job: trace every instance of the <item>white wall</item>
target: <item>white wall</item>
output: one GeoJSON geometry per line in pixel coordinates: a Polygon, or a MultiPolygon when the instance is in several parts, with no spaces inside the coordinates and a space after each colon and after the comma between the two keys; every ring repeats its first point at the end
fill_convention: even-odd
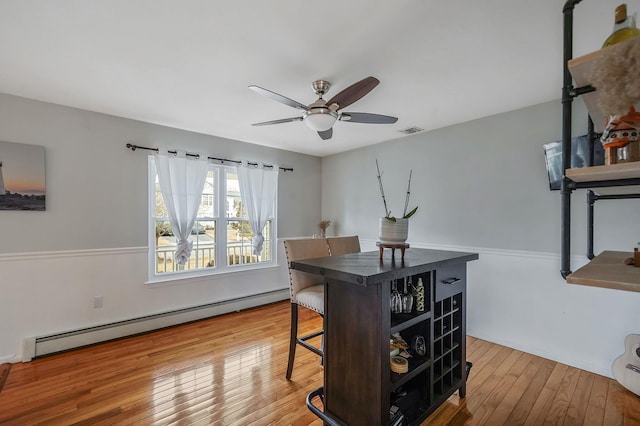
{"type": "MultiPolygon", "coordinates": [[[[561,138],[561,104],[556,101],[404,138],[322,159],[322,218],[333,221],[330,233],[360,235],[362,239],[375,243],[379,216],[385,215],[376,177],[375,159],[379,159],[388,204],[394,215],[401,216],[409,170],[413,170],[410,208],[419,204],[419,211],[410,221],[408,242],[415,247],[445,248],[478,252],[481,258],[469,265],[468,331],[472,335],[609,376],[612,360],[624,351],[624,336],[640,331],[640,293],[568,285],[560,276],[560,196],[558,191],[549,191],[542,145],[561,138]]],[[[639,200],[599,201],[596,205],[595,252],[607,249],[631,251],[640,238],[640,223],[637,219],[639,200]]],[[[572,197],[572,266],[574,270],[586,262],[586,193],[578,189],[572,197]]],[[[574,135],[586,133],[586,114],[579,100],[575,106],[574,135]]]]}
{"type": "Polygon", "coordinates": [[[151,285],[145,284],[147,267],[147,152],[126,150],[127,141],[142,146],[176,148],[223,158],[259,161],[295,168],[294,173],[281,173],[279,178],[278,239],[313,234],[320,220],[321,171],[319,158],[56,105],[0,94],[0,141],[45,145],[47,208],[45,212],[0,211],[0,362],[21,360],[23,338],[56,333],[260,293],[288,287],[284,258],[279,259],[280,266],[261,272],[249,272],[151,285]],[[103,295],[104,308],[93,309],[94,295],[103,295]]]}

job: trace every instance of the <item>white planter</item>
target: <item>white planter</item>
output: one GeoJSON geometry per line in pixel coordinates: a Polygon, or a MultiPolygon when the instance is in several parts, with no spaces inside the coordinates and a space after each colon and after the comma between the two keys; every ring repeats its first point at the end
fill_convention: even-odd
{"type": "Polygon", "coordinates": [[[403,243],[407,240],[408,234],[408,219],[400,218],[394,222],[390,221],[385,218],[379,218],[379,241],[389,243],[403,243]]]}

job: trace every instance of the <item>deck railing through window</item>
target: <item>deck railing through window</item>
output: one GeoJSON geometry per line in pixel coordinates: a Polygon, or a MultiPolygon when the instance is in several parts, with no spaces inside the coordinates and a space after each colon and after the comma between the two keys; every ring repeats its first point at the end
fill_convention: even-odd
{"type": "MultiPolygon", "coordinates": [[[[156,273],[201,269],[211,267],[215,267],[215,246],[199,247],[194,247],[189,261],[184,265],[178,265],[173,261],[175,252],[175,246],[161,246],[156,249],[156,273]]],[[[227,247],[227,265],[238,265],[270,261],[271,259],[271,247],[270,242],[265,241],[262,255],[258,256],[253,255],[251,243],[242,241],[235,243],[230,243],[227,247]]]]}

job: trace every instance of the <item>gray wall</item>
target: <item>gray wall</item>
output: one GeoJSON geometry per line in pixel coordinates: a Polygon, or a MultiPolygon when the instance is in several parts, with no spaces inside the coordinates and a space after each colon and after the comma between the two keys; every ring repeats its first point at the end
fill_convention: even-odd
{"type": "MultiPolygon", "coordinates": [[[[330,232],[342,234],[359,234],[366,249],[375,249],[379,217],[385,215],[376,177],[375,158],[379,161],[389,208],[399,217],[403,208],[409,169],[413,170],[410,207],[421,206],[409,225],[409,242],[412,246],[466,250],[480,253],[480,259],[469,265],[469,310],[468,325],[470,334],[603,374],[609,374],[609,366],[615,357],[624,351],[624,335],[635,332],[640,319],[640,293],[598,289],[566,284],[560,275],[560,194],[549,190],[542,145],[561,138],[561,103],[556,101],[420,134],[322,159],[322,216],[336,225],[330,232]]],[[[631,251],[640,239],[640,221],[636,220],[640,200],[600,201],[596,206],[596,253],[605,249],[631,251]]],[[[573,194],[572,229],[572,268],[585,264],[586,195],[584,189],[573,194]]],[[[575,106],[574,135],[586,133],[586,111],[579,100],[575,106]]]]}
{"type": "Polygon", "coordinates": [[[147,246],[147,156],[149,151],[131,151],[125,148],[126,143],[152,147],[177,148],[223,158],[260,161],[295,168],[294,173],[280,173],[279,228],[280,236],[308,235],[314,233],[319,201],[312,194],[320,192],[320,171],[318,158],[151,124],[0,94],[0,137],[2,141],[42,145],[46,147],[47,213],[0,212],[4,216],[0,226],[3,237],[0,241],[0,253],[147,246]]]}
{"type": "MultiPolygon", "coordinates": [[[[560,192],[549,190],[542,145],[561,139],[561,108],[559,100],[507,113],[415,135],[366,148],[323,158],[322,217],[335,221],[338,231],[376,238],[378,217],[385,215],[377,181],[375,159],[380,163],[388,206],[396,216],[400,216],[404,205],[409,169],[413,170],[410,206],[421,206],[410,222],[410,239],[415,241],[530,251],[559,252],[560,230],[560,192]]],[[[601,201],[596,208],[596,248],[631,250],[640,239],[640,221],[634,220],[640,201],[601,201]]],[[[573,194],[573,252],[582,254],[586,249],[585,236],[586,198],[585,189],[573,194]]],[[[576,101],[574,135],[586,134],[586,113],[581,103],[576,101]]]]}
{"type": "Polygon", "coordinates": [[[279,258],[279,267],[256,272],[236,273],[147,285],[148,206],[147,195],[147,173],[148,151],[129,151],[124,145],[129,142],[142,146],[175,148],[222,158],[258,161],[295,168],[294,173],[281,173],[279,179],[278,238],[315,234],[320,219],[321,167],[319,158],[71,108],[0,94],[0,141],[41,145],[45,147],[47,206],[46,212],[0,211],[0,313],[0,362],[20,360],[22,340],[28,337],[39,336],[265,292],[288,288],[284,258],[279,258]],[[104,296],[104,308],[94,309],[92,301],[95,294],[104,296]]]}

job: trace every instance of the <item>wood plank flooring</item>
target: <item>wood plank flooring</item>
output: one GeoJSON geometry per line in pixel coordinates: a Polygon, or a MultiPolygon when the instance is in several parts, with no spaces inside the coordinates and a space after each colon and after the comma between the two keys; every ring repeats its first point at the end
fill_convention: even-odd
{"type": "MultiPolygon", "coordinates": [[[[38,359],[29,363],[12,365],[0,394],[0,424],[5,425],[170,425],[319,425],[323,424],[305,406],[306,394],[322,385],[322,369],[317,356],[299,347],[291,382],[284,378],[288,354],[289,302],[282,302],[38,359]]],[[[640,425],[640,398],[624,389],[613,380],[492,343],[468,337],[467,359],[473,363],[467,387],[467,398],[461,399],[455,394],[425,421],[423,425],[640,425]]],[[[302,332],[309,332],[321,327],[320,317],[310,313],[301,315],[302,332]]]]}

